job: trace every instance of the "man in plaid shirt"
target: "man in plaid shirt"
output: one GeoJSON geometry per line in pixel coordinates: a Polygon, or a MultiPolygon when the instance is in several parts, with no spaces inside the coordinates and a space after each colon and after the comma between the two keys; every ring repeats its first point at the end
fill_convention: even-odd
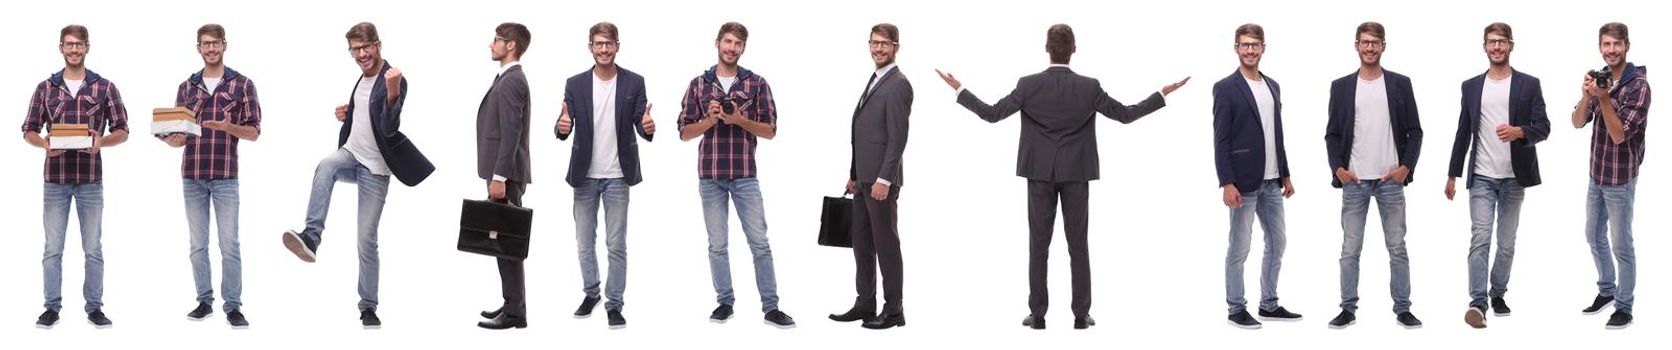
{"type": "Polygon", "coordinates": [[[1582,313],[1595,315],[1611,304],[1615,310],[1605,325],[1610,329],[1623,329],[1632,324],[1632,308],[1636,274],[1632,227],[1636,179],[1644,157],[1647,119],[1650,102],[1650,88],[1646,78],[1646,68],[1632,64],[1626,58],[1630,45],[1627,25],[1615,22],[1603,25],[1599,31],[1599,50],[1611,75],[1606,88],[1587,73],[1582,86],[1582,96],[1572,115],[1574,128],[1582,128],[1588,123],[1595,122],[1590,145],[1590,183],[1588,187],[1585,234],[1599,275],[1598,283],[1599,293],[1582,313]]]}
{"type": "Polygon", "coordinates": [[[682,108],[678,122],[681,139],[687,141],[700,136],[698,165],[699,187],[709,239],[709,262],[719,305],[710,316],[711,321],[723,322],[732,316],[733,295],[727,245],[727,203],[729,198],[735,206],[754,260],[755,274],[766,323],[781,328],[794,327],[793,319],[777,308],[776,281],[770,247],[767,239],[764,206],[756,174],[755,151],[758,138],[772,139],[775,135],[777,114],[771,90],[764,78],[738,66],[738,61],[745,50],[748,34],[746,26],[731,21],[721,26],[715,42],[720,62],[692,81],[682,99],[682,108]]]}
{"type": "Polygon", "coordinates": [[[48,330],[59,321],[58,313],[61,307],[62,256],[71,202],[75,202],[80,226],[82,248],[85,255],[85,274],[83,292],[89,322],[101,329],[111,327],[111,322],[101,310],[102,304],[104,263],[100,241],[103,201],[101,148],[116,146],[126,141],[128,134],[125,106],[115,85],[85,67],[85,57],[90,48],[87,27],[69,24],[60,31],[60,50],[65,62],[65,67],[37,86],[31,98],[30,107],[22,128],[24,139],[32,146],[45,149],[43,203],[43,219],[46,241],[43,259],[45,311],[37,320],[36,326],[48,330]],[[87,124],[92,138],[92,147],[76,150],[52,149],[49,140],[41,135],[42,129],[55,124],[87,124]]]}
{"type": "Polygon", "coordinates": [[[208,254],[209,212],[213,204],[223,271],[222,285],[223,307],[228,323],[235,328],[245,328],[249,323],[240,310],[242,281],[240,251],[238,237],[239,188],[238,175],[238,140],[254,141],[259,137],[261,113],[255,88],[249,78],[225,66],[223,56],[227,44],[223,27],[217,24],[206,24],[197,31],[197,50],[204,61],[204,68],[188,77],[177,89],[175,105],[193,110],[202,129],[200,137],[177,133],[156,136],[172,147],[184,147],[181,168],[190,242],[189,259],[192,265],[198,306],[187,315],[190,320],[203,320],[212,314],[213,290],[211,284],[211,268],[208,254]]]}

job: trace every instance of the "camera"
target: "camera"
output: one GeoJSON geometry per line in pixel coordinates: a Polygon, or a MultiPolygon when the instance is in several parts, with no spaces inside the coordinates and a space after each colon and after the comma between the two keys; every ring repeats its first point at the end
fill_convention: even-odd
{"type": "Polygon", "coordinates": [[[1605,66],[1600,70],[1593,70],[1589,72],[1590,77],[1594,80],[1597,87],[1607,89],[1611,87],[1611,80],[1612,76],[1611,69],[1605,66]]]}
{"type": "Polygon", "coordinates": [[[735,109],[734,104],[735,102],[732,98],[728,96],[719,100],[722,108],[723,113],[728,114],[735,114],[735,109]]]}

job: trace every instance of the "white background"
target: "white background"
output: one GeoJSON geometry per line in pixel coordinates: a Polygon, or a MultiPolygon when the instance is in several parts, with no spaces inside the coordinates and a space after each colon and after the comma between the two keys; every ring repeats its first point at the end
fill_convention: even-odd
{"type": "MultiPolygon", "coordinates": [[[[1444,345],[1646,344],[1667,326],[1664,249],[1663,152],[1650,150],[1639,185],[1636,229],[1640,272],[1636,326],[1621,332],[1604,332],[1605,316],[1579,315],[1595,294],[1595,272],[1582,232],[1589,130],[1567,127],[1583,71],[1601,66],[1595,31],[1605,21],[1627,22],[1636,45],[1629,60],[1653,67],[1662,61],[1666,29],[1643,1],[1580,3],[1434,1],[1252,4],[1228,1],[1106,2],[1037,1],[1021,2],[454,2],[419,4],[392,1],[156,2],[9,2],[0,13],[0,47],[8,48],[0,86],[14,123],[21,123],[31,88],[63,65],[55,44],[60,27],[76,22],[92,29],[88,67],[115,82],[124,94],[135,134],[129,143],[105,151],[106,308],[116,328],[96,332],[82,318],[80,242],[72,222],[64,262],[64,323],[47,332],[30,326],[40,309],[40,150],[16,142],[0,151],[0,182],[11,184],[2,220],[11,228],[0,261],[0,335],[9,348],[159,345],[271,348],[345,345],[450,347],[513,344],[811,348],[1066,345],[1155,348],[1212,346],[1405,348],[1444,345]],[[1196,79],[1167,99],[1169,106],[1130,126],[1100,120],[1104,179],[1093,183],[1091,230],[1097,328],[1071,331],[1066,251],[1059,236],[1053,249],[1051,330],[1033,331],[1016,325],[1027,314],[1025,181],[1013,176],[1018,122],[984,123],[960,107],[931,69],[948,69],[989,102],[1047,64],[1042,35],[1053,22],[1073,24],[1080,44],[1072,65],[1128,104],[1185,75],[1196,79]],[[1428,325],[1423,330],[1401,330],[1388,310],[1386,257],[1375,218],[1365,236],[1359,325],[1337,332],[1324,325],[1338,310],[1339,195],[1329,184],[1322,139],[1328,81],[1354,72],[1353,27],[1369,19],[1388,26],[1386,68],[1413,77],[1427,137],[1415,184],[1407,189],[1415,311],[1428,325]],[[675,118],[686,82],[716,61],[712,38],[721,23],[735,19],[752,31],[742,63],[772,83],[780,112],[778,139],[762,142],[759,156],[783,307],[801,326],[785,332],[763,326],[743,235],[731,235],[739,316],[726,326],[704,321],[713,304],[695,173],[695,142],[678,142],[675,118]],[[1486,70],[1480,31],[1495,20],[1515,28],[1514,67],[1543,79],[1553,132],[1540,149],[1545,184],[1528,190],[1509,300],[1516,315],[1492,319],[1488,330],[1471,330],[1460,320],[1466,305],[1467,204],[1441,195],[1462,81],[1486,70]],[[645,76],[661,135],[641,147],[646,181],[633,189],[626,330],[608,331],[602,317],[575,321],[568,316],[579,299],[570,188],[562,182],[570,146],[552,137],[564,79],[589,68],[586,28],[606,19],[621,26],[620,64],[645,76]],[[194,304],[176,151],[146,136],[149,108],[170,105],[177,84],[202,65],[192,45],[196,27],[212,22],[227,26],[229,66],[255,79],[265,108],[262,139],[242,145],[244,301],[254,328],[231,332],[220,314],[201,324],[183,320],[194,304]],[[1227,222],[1211,161],[1211,84],[1234,71],[1233,28],[1248,21],[1264,24],[1269,45],[1262,70],[1283,84],[1288,150],[1298,195],[1287,201],[1289,243],[1281,287],[1282,304],[1307,318],[1249,333],[1225,325],[1222,281],[1227,222]],[[852,261],[849,251],[815,246],[820,196],[839,194],[847,170],[849,114],[872,68],[865,43],[871,24],[891,21],[903,29],[899,64],[917,89],[901,217],[909,327],[880,333],[824,319],[852,301],[852,261]],[[378,24],[385,58],[405,72],[411,83],[403,129],[440,169],[420,187],[392,186],[381,230],[383,330],[361,331],[356,316],[353,186],[340,186],[317,264],[302,264],[280,246],[279,232],[301,227],[312,168],[336,143],[332,107],[344,103],[359,72],[345,51],[344,31],[360,20],[378,24]],[[507,20],[528,24],[534,37],[524,62],[535,98],[533,145],[535,181],[525,198],[539,218],[528,271],[531,329],[494,333],[475,328],[476,311],[500,304],[493,260],[453,250],[459,199],[486,196],[474,172],[473,120],[477,104],[497,70],[487,51],[496,24],[507,20]]],[[[1256,242],[1247,277],[1250,300],[1256,300],[1260,243],[1256,242]]]]}

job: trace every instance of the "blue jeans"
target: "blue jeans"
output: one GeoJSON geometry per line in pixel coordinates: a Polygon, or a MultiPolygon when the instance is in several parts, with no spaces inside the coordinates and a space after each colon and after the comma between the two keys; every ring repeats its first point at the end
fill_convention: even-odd
{"type": "Polygon", "coordinates": [[[728,251],[728,198],[735,207],[748,245],[752,254],[756,283],[761,299],[763,313],[778,309],[775,272],[770,246],[768,242],[763,202],[758,178],[743,178],[733,180],[701,179],[698,184],[708,236],[708,254],[712,280],[719,304],[733,305],[734,297],[728,251]]]}
{"type": "Polygon", "coordinates": [[[1592,181],[1589,186],[1587,200],[1586,239],[1590,245],[1599,278],[1597,282],[1601,296],[1614,296],[1616,311],[1631,313],[1634,298],[1633,294],[1636,279],[1635,252],[1633,243],[1632,226],[1636,179],[1634,179],[1624,185],[1614,186],[1599,185],[1592,181]]]}
{"type": "Polygon", "coordinates": [[[599,179],[589,179],[581,180],[581,185],[575,188],[573,211],[575,216],[577,249],[583,282],[583,291],[588,298],[597,298],[600,292],[599,268],[595,249],[597,236],[598,214],[601,202],[604,210],[605,228],[605,246],[608,251],[608,281],[603,291],[607,300],[605,304],[605,310],[621,310],[626,281],[627,257],[626,233],[630,192],[630,186],[621,178],[599,179]]]}
{"type": "Polygon", "coordinates": [[[208,254],[210,211],[213,206],[217,228],[217,239],[221,256],[223,310],[227,312],[238,310],[241,305],[241,290],[242,286],[241,257],[238,235],[239,211],[239,181],[235,179],[201,180],[183,179],[183,188],[190,243],[189,259],[192,267],[198,302],[209,303],[214,301],[211,280],[211,267],[208,254]]]}
{"type": "Polygon", "coordinates": [[[1283,201],[1283,188],[1281,180],[1264,180],[1256,190],[1241,193],[1242,206],[1230,209],[1230,228],[1229,247],[1226,258],[1226,301],[1229,306],[1229,313],[1234,314],[1246,311],[1243,264],[1250,249],[1253,225],[1256,215],[1260,220],[1264,234],[1265,248],[1261,271],[1261,289],[1260,309],[1270,311],[1278,309],[1276,291],[1282,256],[1286,246],[1286,240],[1283,201]]]}
{"type": "Polygon", "coordinates": [[[339,149],[319,162],[314,175],[307,211],[306,226],[301,236],[316,243],[320,243],[334,188],[337,182],[354,183],[358,185],[359,193],[357,231],[358,235],[359,270],[358,291],[361,299],[357,307],[362,310],[376,310],[377,302],[380,264],[377,241],[379,222],[387,198],[390,176],[373,174],[369,169],[362,165],[346,149],[339,149]]]}
{"type": "Polygon", "coordinates": [[[1470,302],[1469,306],[1480,309],[1488,308],[1488,297],[1503,297],[1506,291],[1514,256],[1514,249],[1522,203],[1524,199],[1524,187],[1514,178],[1496,179],[1476,174],[1469,187],[1471,215],[1471,242],[1468,257],[1468,270],[1470,302]],[[1498,249],[1488,277],[1489,263],[1488,258],[1493,236],[1494,216],[1496,220],[1498,249]]]}
{"type": "Polygon", "coordinates": [[[85,256],[83,296],[86,300],[85,311],[89,313],[102,308],[104,261],[102,256],[101,231],[103,200],[102,182],[67,184],[45,183],[43,191],[43,220],[45,235],[45,247],[42,261],[46,310],[59,311],[62,305],[61,285],[62,281],[62,255],[64,248],[68,217],[72,200],[75,202],[80,228],[82,249],[85,256]]]}
{"type": "Polygon", "coordinates": [[[1341,216],[1344,238],[1339,264],[1340,268],[1341,306],[1345,311],[1356,311],[1358,299],[1359,260],[1364,238],[1364,233],[1369,204],[1373,197],[1376,201],[1382,223],[1385,243],[1390,261],[1390,293],[1394,302],[1393,309],[1395,314],[1409,311],[1411,287],[1409,259],[1404,239],[1406,232],[1406,205],[1403,185],[1395,182],[1376,180],[1363,180],[1344,184],[1341,216]]]}

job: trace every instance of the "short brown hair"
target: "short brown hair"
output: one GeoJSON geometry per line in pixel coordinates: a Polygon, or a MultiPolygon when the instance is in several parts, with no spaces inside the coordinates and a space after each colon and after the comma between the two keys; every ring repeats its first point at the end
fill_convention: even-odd
{"type": "Polygon", "coordinates": [[[193,39],[200,39],[203,35],[208,35],[218,40],[225,41],[225,30],[221,25],[210,23],[212,24],[206,24],[200,27],[197,31],[198,38],[193,39]]]}
{"type": "Polygon", "coordinates": [[[1257,24],[1251,23],[1244,24],[1236,28],[1235,33],[1234,40],[1238,40],[1242,36],[1248,36],[1256,40],[1264,42],[1264,34],[1263,27],[1257,24]]]}
{"type": "Polygon", "coordinates": [[[895,25],[888,23],[882,23],[872,26],[870,33],[873,34],[879,34],[896,43],[900,42],[900,36],[899,29],[895,25]]]}
{"type": "Polygon", "coordinates": [[[1624,24],[1619,22],[1611,22],[1603,25],[1599,30],[1599,43],[1602,35],[1610,36],[1623,41],[1628,48],[1630,46],[1629,33],[1628,27],[1624,24]]]}
{"type": "Polygon", "coordinates": [[[88,30],[85,26],[73,24],[61,28],[60,35],[60,41],[63,41],[64,37],[69,36],[73,36],[83,41],[89,41],[88,36],[88,30]]]}
{"type": "Polygon", "coordinates": [[[380,42],[376,27],[371,22],[361,22],[351,27],[345,35],[345,38],[352,41],[356,40],[368,43],[380,42]]]}
{"type": "Polygon", "coordinates": [[[531,40],[531,33],[524,25],[513,22],[506,22],[499,25],[495,30],[496,35],[499,37],[516,44],[515,56],[520,59],[527,50],[531,40]]]}
{"type": "Polygon", "coordinates": [[[1355,40],[1358,34],[1368,34],[1380,40],[1386,40],[1385,28],[1382,24],[1372,21],[1370,22],[1364,22],[1358,26],[1355,35],[1355,40]]]}
{"type": "Polygon", "coordinates": [[[727,22],[720,27],[716,37],[716,41],[722,40],[725,34],[730,33],[737,37],[739,41],[747,42],[748,38],[748,31],[745,26],[737,22],[727,22]]]}
{"type": "Polygon", "coordinates": [[[619,30],[615,24],[608,22],[599,22],[591,27],[589,30],[589,35],[588,39],[590,40],[592,36],[602,36],[610,40],[619,41],[619,30]]]}
{"type": "Polygon", "coordinates": [[[1495,33],[1505,37],[1507,39],[1513,40],[1513,33],[1512,28],[1508,24],[1500,22],[1494,22],[1485,27],[1483,34],[1483,40],[1487,34],[1488,35],[1495,33]]]}
{"type": "Polygon", "coordinates": [[[1047,32],[1047,51],[1053,64],[1064,64],[1069,63],[1070,57],[1075,50],[1075,38],[1071,27],[1065,24],[1055,24],[1050,27],[1047,32]]]}

